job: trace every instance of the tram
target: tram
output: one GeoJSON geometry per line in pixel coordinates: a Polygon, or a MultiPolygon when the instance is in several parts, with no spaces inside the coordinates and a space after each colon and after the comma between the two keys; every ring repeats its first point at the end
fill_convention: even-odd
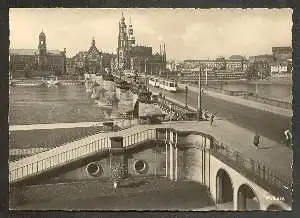
{"type": "Polygon", "coordinates": [[[151,85],[155,87],[159,87],[159,79],[155,77],[150,77],[149,80],[149,85],[151,85]]]}
{"type": "Polygon", "coordinates": [[[166,80],[160,80],[159,83],[159,87],[162,89],[166,90],[170,92],[176,92],[178,88],[177,83],[172,81],[166,80]]]}

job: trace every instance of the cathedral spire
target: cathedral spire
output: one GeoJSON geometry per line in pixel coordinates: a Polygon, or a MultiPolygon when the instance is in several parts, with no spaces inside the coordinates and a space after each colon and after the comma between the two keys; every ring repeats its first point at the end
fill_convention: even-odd
{"type": "Polygon", "coordinates": [[[91,46],[95,46],[95,41],[94,37],[92,37],[92,41],[91,46]]]}

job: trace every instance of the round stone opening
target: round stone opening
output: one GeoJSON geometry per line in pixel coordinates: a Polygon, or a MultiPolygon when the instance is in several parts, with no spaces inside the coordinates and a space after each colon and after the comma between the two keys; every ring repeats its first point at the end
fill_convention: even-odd
{"type": "Polygon", "coordinates": [[[140,174],[146,173],[147,169],[147,163],[143,160],[139,160],[135,162],[134,167],[135,171],[140,174]]]}
{"type": "Polygon", "coordinates": [[[100,171],[100,167],[99,164],[98,164],[94,162],[93,162],[89,164],[88,164],[86,169],[89,175],[94,176],[99,176],[100,171]]]}

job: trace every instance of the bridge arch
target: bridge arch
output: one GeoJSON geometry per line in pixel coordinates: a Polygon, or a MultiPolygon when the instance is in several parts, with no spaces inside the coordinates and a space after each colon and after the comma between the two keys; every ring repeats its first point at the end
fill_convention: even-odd
{"type": "Polygon", "coordinates": [[[268,206],[266,210],[269,211],[281,211],[285,209],[281,206],[277,204],[272,204],[268,206]]]}
{"type": "Polygon", "coordinates": [[[220,168],[217,173],[216,178],[216,202],[217,204],[232,203],[233,206],[233,197],[234,193],[233,184],[232,180],[229,174],[225,169],[221,168],[220,168]]]}
{"type": "Polygon", "coordinates": [[[250,210],[260,210],[260,203],[257,195],[251,186],[247,184],[243,184],[241,185],[240,185],[237,191],[237,209],[241,211],[250,210]]]}

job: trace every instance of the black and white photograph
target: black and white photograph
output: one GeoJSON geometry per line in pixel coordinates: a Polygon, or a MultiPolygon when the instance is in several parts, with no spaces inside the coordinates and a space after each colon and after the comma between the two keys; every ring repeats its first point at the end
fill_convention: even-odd
{"type": "Polygon", "coordinates": [[[293,70],[292,63],[292,9],[228,9],[114,8],[9,8],[9,15],[9,190],[9,210],[86,210],[109,211],[130,210],[205,211],[277,211],[292,210],[293,196],[293,153],[294,147],[292,131],[293,70]]]}

